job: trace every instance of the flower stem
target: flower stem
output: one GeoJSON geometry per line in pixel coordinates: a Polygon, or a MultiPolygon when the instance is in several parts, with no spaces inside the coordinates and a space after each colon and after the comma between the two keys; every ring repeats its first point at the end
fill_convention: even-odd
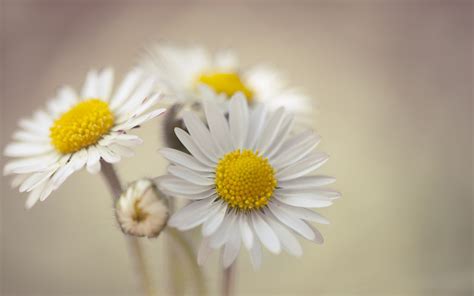
{"type": "Polygon", "coordinates": [[[222,295],[225,296],[229,296],[233,295],[234,285],[235,281],[236,265],[236,261],[233,262],[228,268],[224,269],[222,277],[222,295]]]}
{"type": "MultiPolygon", "coordinates": [[[[155,292],[147,267],[144,253],[143,248],[139,241],[136,237],[130,236],[126,236],[127,244],[129,251],[129,255],[132,260],[138,276],[137,277],[141,285],[142,292],[146,295],[150,296],[154,294],[155,292]]],[[[104,161],[101,161],[102,168],[101,171],[112,195],[114,207],[122,192],[122,187],[120,181],[116,172],[112,164],[108,163],[104,161]]]]}
{"type": "Polygon", "coordinates": [[[196,288],[196,295],[202,296],[206,295],[206,290],[205,279],[201,269],[198,265],[196,261],[196,255],[189,241],[179,232],[172,228],[168,228],[167,230],[169,234],[181,248],[187,259],[190,264],[191,271],[194,275],[195,284],[196,288]]]}

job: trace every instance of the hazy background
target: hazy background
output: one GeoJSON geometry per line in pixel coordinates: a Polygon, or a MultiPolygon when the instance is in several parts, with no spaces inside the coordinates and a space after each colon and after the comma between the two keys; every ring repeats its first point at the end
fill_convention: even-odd
{"type": "MultiPolygon", "coordinates": [[[[212,49],[230,46],[239,52],[244,66],[263,61],[285,72],[291,83],[302,87],[318,104],[314,126],[324,139],[319,147],[332,157],[321,172],[338,177],[334,186],[344,194],[334,206],[321,211],[333,223],[319,227],[327,241],[322,247],[303,241],[304,257],[265,255],[263,266],[257,273],[251,269],[248,256],[243,252],[238,263],[239,271],[237,291],[239,295],[471,295],[473,275],[472,174],[473,131],[472,118],[472,3],[468,1],[389,1],[330,2],[256,1],[237,2],[211,1],[55,1],[3,0],[1,8],[1,146],[8,142],[18,119],[43,106],[59,85],[67,83],[79,88],[89,67],[116,66],[119,79],[136,61],[144,45],[163,40],[184,44],[199,43],[212,49]]],[[[6,295],[130,295],[136,292],[122,235],[115,224],[110,198],[100,178],[82,172],[72,176],[52,197],[27,212],[22,208],[27,197],[10,188],[6,178],[1,178],[1,292],[6,295]]],[[[143,176],[156,176],[164,171],[164,161],[156,151],[159,146],[158,119],[148,124],[138,132],[146,141],[137,151],[137,157],[123,161],[117,167],[125,182],[143,176]]],[[[146,244],[155,277],[162,279],[166,272],[159,238],[146,244]]],[[[207,268],[210,290],[215,294],[219,271],[216,255],[207,268]]],[[[159,282],[161,295],[167,293],[164,283],[159,282]]]]}

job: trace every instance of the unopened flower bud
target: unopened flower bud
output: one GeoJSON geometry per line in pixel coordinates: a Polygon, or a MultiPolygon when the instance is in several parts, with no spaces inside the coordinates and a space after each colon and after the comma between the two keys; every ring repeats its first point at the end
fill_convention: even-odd
{"type": "Polygon", "coordinates": [[[145,236],[150,238],[158,236],[166,224],[169,216],[167,201],[159,195],[157,188],[151,180],[147,179],[141,179],[131,184],[122,194],[116,204],[115,212],[119,225],[124,233],[135,236],[145,236]]]}

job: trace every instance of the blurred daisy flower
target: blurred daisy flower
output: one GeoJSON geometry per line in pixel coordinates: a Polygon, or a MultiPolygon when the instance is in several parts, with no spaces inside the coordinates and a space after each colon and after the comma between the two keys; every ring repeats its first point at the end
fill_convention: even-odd
{"type": "Polygon", "coordinates": [[[176,135],[191,154],[168,148],[162,148],[161,153],[171,164],[168,169],[169,175],[157,177],[159,188],[172,196],[186,198],[191,202],[173,215],[167,224],[180,230],[188,230],[201,225],[204,238],[198,254],[198,262],[202,264],[212,249],[224,248],[223,255],[223,266],[228,267],[235,261],[242,243],[249,250],[253,266],[258,267],[261,261],[261,243],[272,253],[280,253],[282,249],[293,255],[299,256],[303,253],[300,244],[294,235],[296,233],[311,241],[322,244],[323,240],[320,232],[307,222],[328,223],[326,219],[309,208],[329,207],[338,196],[338,192],[320,187],[336,181],[333,177],[309,175],[326,162],[329,157],[325,154],[313,151],[319,141],[319,137],[309,130],[289,136],[294,118],[282,108],[270,113],[260,104],[250,111],[246,98],[241,94],[236,94],[230,101],[227,119],[224,113],[215,104],[209,103],[204,104],[207,126],[193,112],[185,112],[183,117],[188,133],[179,128],[175,129],[176,135]]]}
{"type": "Polygon", "coordinates": [[[111,68],[100,71],[93,70],[88,73],[80,94],[68,86],[63,87],[57,92],[57,96],[48,103],[46,109],[37,111],[31,118],[19,120],[19,130],[13,134],[13,142],[6,146],[4,154],[15,159],[4,166],[4,175],[14,174],[13,186],[19,186],[20,192],[29,192],[25,207],[30,208],[39,200],[43,201],[73,173],[85,167],[91,173],[98,173],[101,168],[101,160],[110,163],[116,163],[123,157],[133,156],[132,147],[143,142],[138,136],[127,134],[128,131],[163,113],[165,109],[158,109],[148,112],[162,97],[157,94],[150,96],[154,85],[154,78],[145,78],[139,70],[132,70],[126,77],[116,91],[112,94],[114,72],[111,68]]]}
{"type": "Polygon", "coordinates": [[[160,197],[158,190],[152,181],[147,179],[141,179],[131,184],[122,194],[116,204],[115,210],[117,219],[123,232],[135,236],[145,236],[149,238],[158,236],[161,231],[165,226],[168,219],[168,208],[166,200],[160,197]]]}
{"type": "Polygon", "coordinates": [[[293,113],[306,114],[311,112],[311,101],[297,90],[289,87],[279,73],[267,67],[261,65],[248,68],[241,67],[235,54],[231,50],[219,51],[213,55],[201,47],[175,47],[167,45],[157,44],[147,50],[147,54],[143,59],[141,65],[145,72],[157,78],[159,87],[179,103],[189,106],[207,101],[221,103],[223,110],[227,108],[228,101],[235,93],[242,92],[251,106],[255,103],[265,103],[272,109],[282,106],[293,113]]]}

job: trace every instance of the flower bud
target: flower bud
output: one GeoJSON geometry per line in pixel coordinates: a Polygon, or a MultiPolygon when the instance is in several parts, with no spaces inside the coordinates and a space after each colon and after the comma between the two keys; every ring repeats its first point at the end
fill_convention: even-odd
{"type": "Polygon", "coordinates": [[[129,185],[127,189],[123,192],[116,204],[115,213],[119,224],[123,232],[130,235],[150,238],[158,236],[166,224],[169,217],[168,205],[166,200],[160,196],[157,188],[151,180],[147,179],[141,179],[129,185]]]}

